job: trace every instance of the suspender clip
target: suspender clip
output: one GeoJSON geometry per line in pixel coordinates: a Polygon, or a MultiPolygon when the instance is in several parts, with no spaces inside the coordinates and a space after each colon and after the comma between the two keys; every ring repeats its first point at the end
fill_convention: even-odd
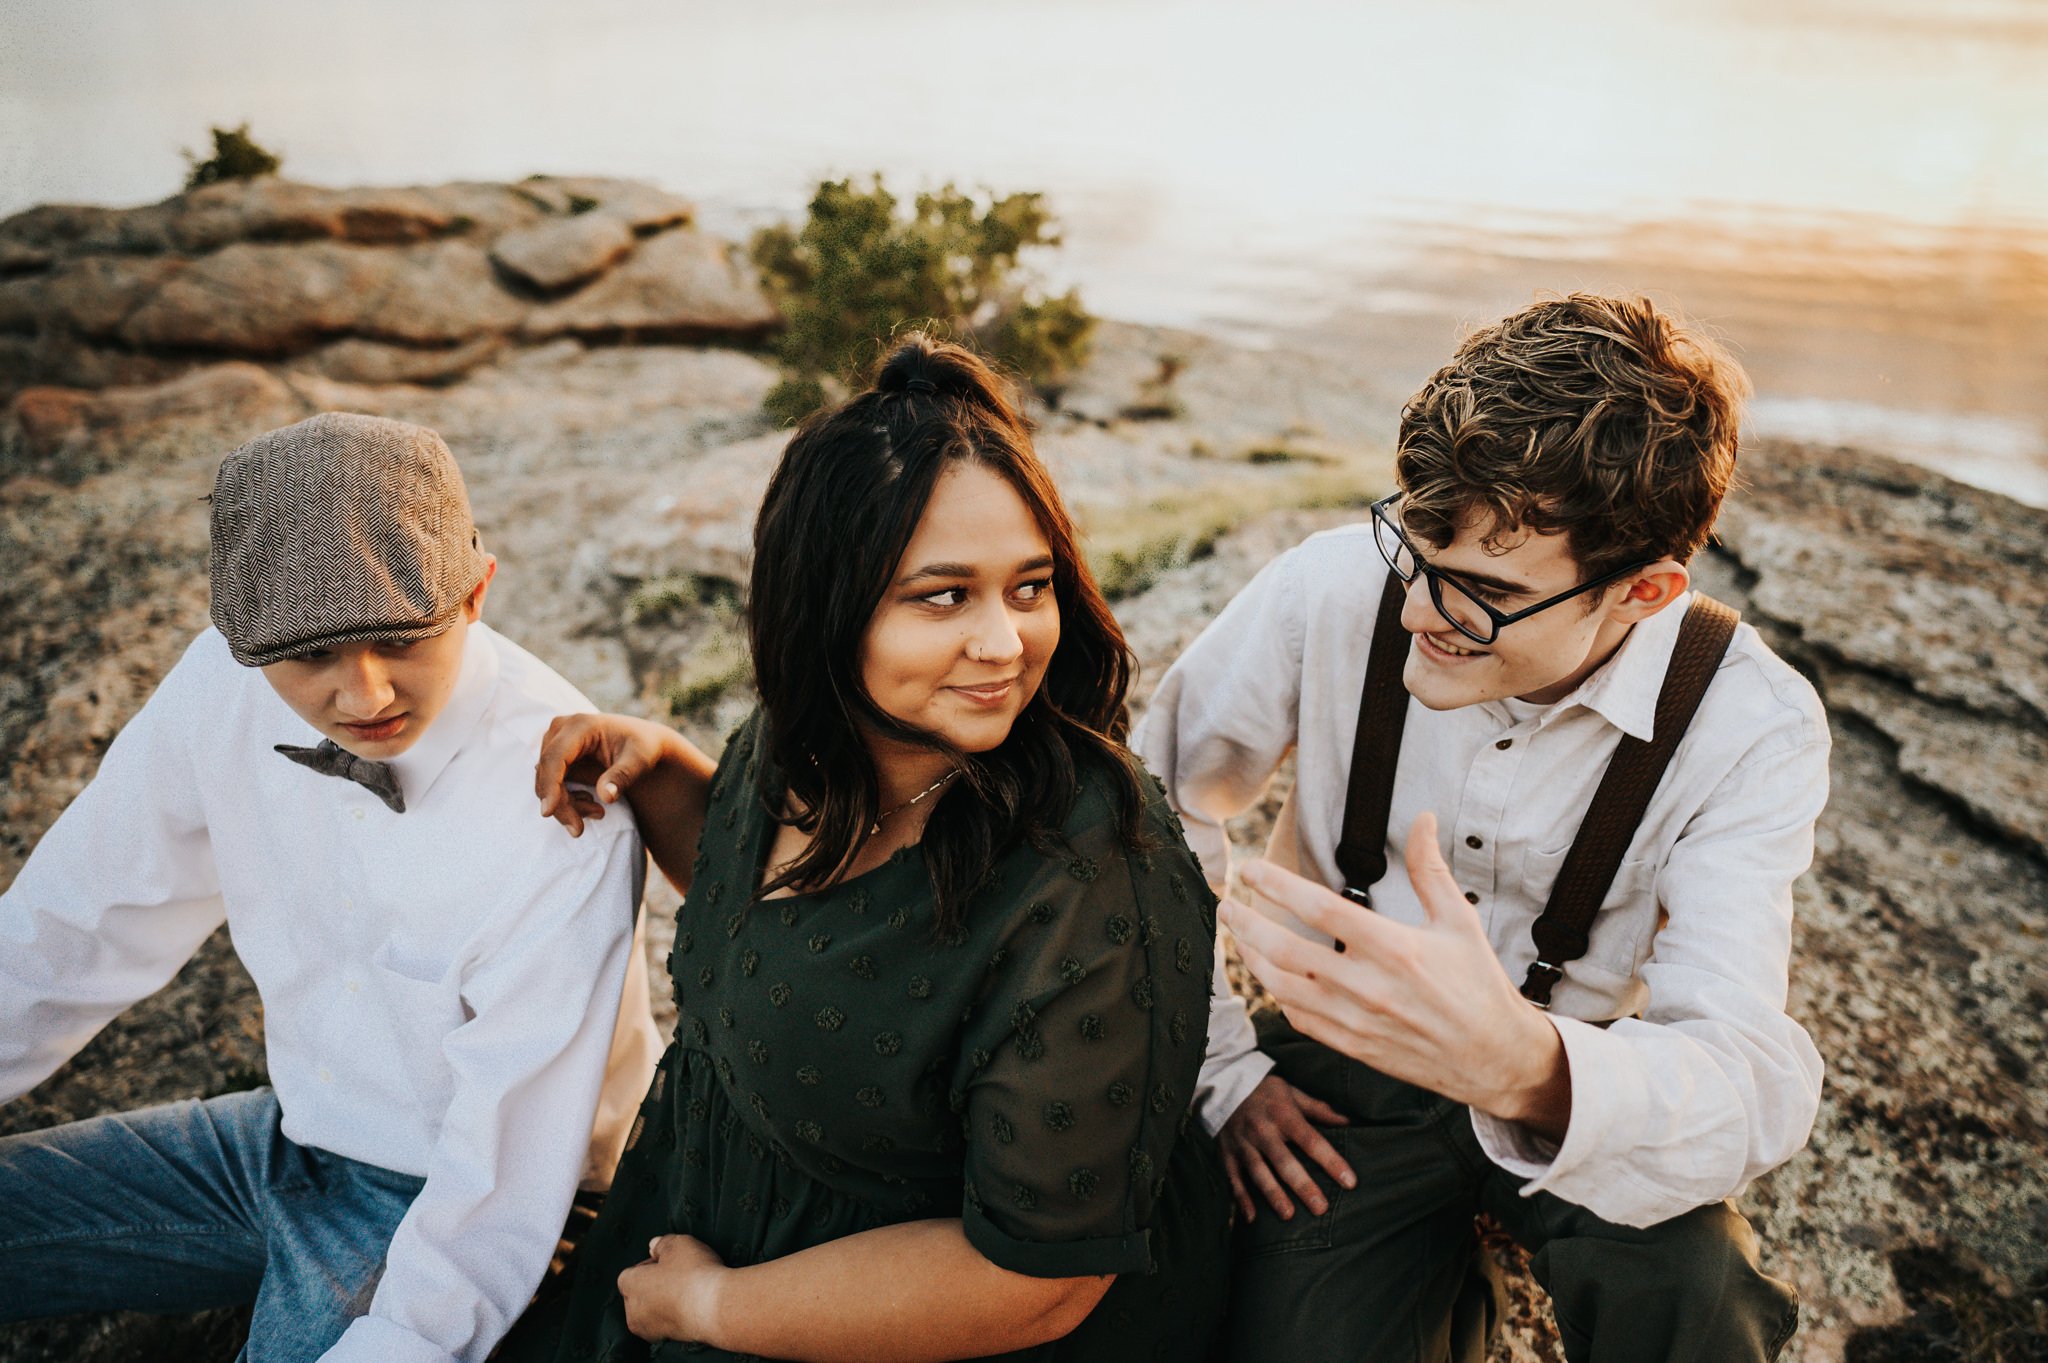
{"type": "MultiPolygon", "coordinates": [[[[1342,892],[1347,899],[1369,910],[1373,909],[1368,891],[1353,887],[1347,884],[1342,892]]],[[[1334,949],[1340,954],[1347,952],[1347,944],[1341,940],[1335,940],[1334,949]]]]}
{"type": "Polygon", "coordinates": [[[1520,993],[1534,1005],[1545,1012],[1550,1010],[1550,993],[1563,975],[1562,967],[1539,959],[1531,964],[1520,993]]]}

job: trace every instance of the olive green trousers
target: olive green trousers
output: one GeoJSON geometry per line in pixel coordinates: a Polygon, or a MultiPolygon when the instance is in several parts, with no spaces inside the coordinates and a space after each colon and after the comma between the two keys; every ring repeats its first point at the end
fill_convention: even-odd
{"type": "Polygon", "coordinates": [[[1521,1180],[1492,1164],[1480,1150],[1466,1107],[1386,1076],[1295,1033],[1274,1013],[1258,1018],[1262,1046],[1288,1081],[1344,1111],[1353,1124],[1324,1132],[1359,1176],[1356,1189],[1344,1190],[1306,1160],[1330,1206],[1320,1217],[1301,1206],[1284,1222],[1268,1208],[1236,1231],[1227,1357],[1235,1363],[1481,1363],[1502,1311],[1501,1291],[1476,1243],[1474,1217],[1485,1212],[1532,1255],[1534,1275],[1549,1293],[1570,1363],[1746,1363],[1776,1359],[1797,1326],[1797,1295],[1759,1268],[1757,1239],[1747,1221],[1724,1201],[1647,1228],[1619,1227],[1551,1194],[1520,1195],[1521,1180]]]}

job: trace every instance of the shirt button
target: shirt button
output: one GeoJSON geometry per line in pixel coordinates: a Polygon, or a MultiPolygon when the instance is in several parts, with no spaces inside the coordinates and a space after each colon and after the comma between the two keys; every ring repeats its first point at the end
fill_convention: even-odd
{"type": "Polygon", "coordinates": [[[1467,847],[1475,850],[1480,849],[1484,846],[1483,840],[1478,835],[1467,835],[1464,841],[1467,847]]]}
{"type": "Polygon", "coordinates": [[[1468,903],[1475,905],[1479,902],[1480,897],[1476,892],[1466,891],[1464,896],[1468,903]]]}
{"type": "Polygon", "coordinates": [[[361,987],[359,981],[351,979],[346,982],[345,989],[352,994],[359,993],[361,987]]]}
{"type": "Polygon", "coordinates": [[[365,810],[360,806],[350,808],[350,816],[356,821],[360,822],[364,820],[365,816],[365,810]]]}
{"type": "Polygon", "coordinates": [[[322,1083],[331,1083],[333,1078],[332,1071],[325,1067],[321,1067],[318,1072],[318,1077],[322,1083]]]}
{"type": "Polygon", "coordinates": [[[1494,746],[1498,750],[1505,751],[1512,747],[1513,741],[1511,738],[1504,738],[1497,741],[1494,746]]]}

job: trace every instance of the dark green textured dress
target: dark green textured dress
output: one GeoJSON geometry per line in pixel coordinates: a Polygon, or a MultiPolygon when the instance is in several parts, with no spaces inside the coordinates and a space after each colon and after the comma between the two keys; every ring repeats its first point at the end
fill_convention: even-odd
{"type": "Polygon", "coordinates": [[[1129,854],[1117,840],[1112,797],[1099,774],[1085,780],[1054,856],[1026,846],[1005,857],[954,941],[936,937],[929,879],[916,848],[822,893],[748,903],[775,831],[756,794],[755,720],[730,741],[713,782],[704,840],[670,960],[679,1011],[676,1038],[660,1066],[601,1216],[579,1251],[568,1302],[538,1340],[523,1326],[506,1355],[571,1362],[736,1356],[697,1344],[647,1344],[628,1333],[615,1281],[660,1233],[693,1234],[735,1266],[755,1264],[872,1228],[921,1218],[962,1217],[969,1241],[998,1266],[1037,1277],[1120,1275],[1092,1314],[1066,1339],[1012,1357],[1036,1360],[1201,1360],[1213,1343],[1226,1295],[1228,1198],[1215,1145],[1187,1115],[1205,1045],[1215,919],[1213,898],[1154,782],[1147,776],[1149,852],[1129,854]]]}

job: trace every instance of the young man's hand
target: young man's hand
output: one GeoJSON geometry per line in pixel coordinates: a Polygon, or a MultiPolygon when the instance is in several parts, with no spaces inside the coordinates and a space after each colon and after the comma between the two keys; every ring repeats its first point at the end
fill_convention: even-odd
{"type": "Polygon", "coordinates": [[[1255,1187],[1282,1220],[1292,1219],[1295,1207],[1286,1190],[1291,1188],[1314,1215],[1322,1215],[1328,1204],[1309,1172],[1295,1155],[1296,1150],[1319,1165],[1330,1177],[1348,1189],[1356,1186],[1355,1172],[1316,1127],[1348,1125],[1344,1115],[1274,1074],[1268,1074],[1227,1118],[1217,1137],[1235,1202],[1247,1223],[1256,1219],[1257,1205],[1249,1190],[1255,1187]]]}
{"type": "Polygon", "coordinates": [[[616,802],[633,784],[659,764],[678,739],[673,730],[654,722],[621,715],[583,713],[555,717],[546,731],[535,771],[535,790],[543,816],[554,818],[578,837],[586,820],[603,819],[605,806],[616,802]]]}
{"type": "Polygon", "coordinates": [[[1389,1075],[1528,1128],[1555,1142],[1562,1139],[1570,1111],[1569,1073],[1560,1037],[1546,1017],[1523,998],[1498,962],[1474,908],[1466,901],[1437,849],[1435,815],[1424,812],[1411,828],[1406,847],[1407,872],[1428,916],[1420,927],[1396,923],[1290,872],[1261,861],[1246,866],[1243,882],[1258,894],[1345,945],[1343,953],[1300,936],[1255,907],[1226,902],[1222,912],[1246,964],[1269,990],[1297,1030],[1389,1075]]]}

